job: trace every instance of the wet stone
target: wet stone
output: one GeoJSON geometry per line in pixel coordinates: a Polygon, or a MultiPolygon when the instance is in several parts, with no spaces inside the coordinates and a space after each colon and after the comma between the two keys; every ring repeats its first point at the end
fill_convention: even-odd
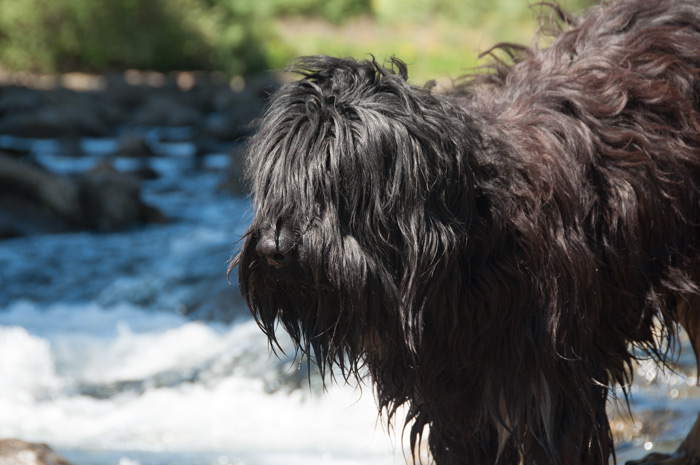
{"type": "Polygon", "coordinates": [[[45,444],[29,442],[17,439],[0,439],[0,465],[70,465],[69,462],[62,457],[45,444]]]}

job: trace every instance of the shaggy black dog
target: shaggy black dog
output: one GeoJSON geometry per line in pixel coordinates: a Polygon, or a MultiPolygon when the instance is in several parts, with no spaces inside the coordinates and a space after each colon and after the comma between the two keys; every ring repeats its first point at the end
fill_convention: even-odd
{"type": "MultiPolygon", "coordinates": [[[[416,447],[426,431],[431,454],[436,464],[607,464],[614,452],[605,404],[613,385],[629,386],[632,363],[641,350],[664,361],[682,323],[688,331],[697,354],[700,344],[700,7],[697,0],[635,0],[607,3],[578,18],[563,15],[565,27],[547,48],[501,47],[513,57],[467,79],[449,96],[408,84],[405,64],[395,59],[387,68],[375,62],[323,57],[300,58],[294,69],[302,78],[279,89],[249,146],[248,178],[252,184],[255,214],[242,250],[230,267],[238,266],[241,291],[263,330],[272,341],[279,323],[305,355],[314,357],[322,371],[336,365],[346,378],[370,373],[381,409],[391,420],[400,405],[407,404],[411,443],[416,447]]],[[[652,455],[639,463],[696,464],[700,458],[700,432],[696,426],[674,456],[652,455]]]]}

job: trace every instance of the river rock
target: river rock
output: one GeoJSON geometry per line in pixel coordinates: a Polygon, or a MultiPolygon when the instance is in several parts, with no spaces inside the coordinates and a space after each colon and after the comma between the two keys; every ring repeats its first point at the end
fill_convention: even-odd
{"type": "Polygon", "coordinates": [[[12,134],[20,137],[41,138],[53,138],[73,136],[107,136],[111,131],[102,119],[97,105],[91,97],[83,93],[77,93],[63,89],[57,89],[41,93],[37,92],[29,92],[17,89],[6,89],[3,93],[11,96],[13,111],[3,112],[0,118],[0,133],[12,134]]]}
{"type": "Polygon", "coordinates": [[[140,179],[135,175],[118,172],[110,164],[102,164],[78,178],[63,177],[46,171],[39,167],[0,153],[0,238],[20,236],[42,233],[54,233],[85,229],[105,232],[124,229],[138,223],[163,222],[165,218],[158,210],[143,203],[141,199],[140,179]]]}
{"type": "Polygon", "coordinates": [[[43,232],[62,232],[78,225],[81,221],[82,214],[79,204],[79,192],[77,186],[68,180],[47,172],[40,168],[18,160],[6,154],[0,153],[0,237],[19,236],[43,232]]]}
{"type": "Polygon", "coordinates": [[[32,443],[17,439],[0,439],[0,465],[70,465],[68,461],[51,449],[48,445],[40,443],[32,443]]]}
{"type": "Polygon", "coordinates": [[[135,133],[128,133],[119,137],[115,151],[112,155],[116,157],[145,158],[153,156],[154,153],[143,135],[135,133]]]}
{"type": "Polygon", "coordinates": [[[131,123],[140,126],[166,126],[170,127],[193,126],[198,125],[202,118],[202,114],[198,109],[179,98],[179,93],[172,91],[170,92],[164,92],[151,96],[132,116],[131,123]]]}
{"type": "Polygon", "coordinates": [[[143,203],[141,199],[140,179],[132,174],[120,172],[107,163],[103,163],[83,176],[78,182],[84,223],[89,229],[105,232],[124,229],[136,223],[164,222],[165,218],[158,210],[143,203]]]}
{"type": "Polygon", "coordinates": [[[4,114],[21,112],[34,109],[41,105],[42,101],[38,92],[34,90],[18,86],[6,86],[4,87],[0,87],[0,113],[4,114]]]}

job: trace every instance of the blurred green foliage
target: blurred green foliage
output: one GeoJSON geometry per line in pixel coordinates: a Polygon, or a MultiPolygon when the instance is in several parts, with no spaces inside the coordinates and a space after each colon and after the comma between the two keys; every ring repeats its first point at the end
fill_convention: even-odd
{"type": "Polygon", "coordinates": [[[268,4],[272,13],[276,16],[320,16],[334,23],[341,23],[348,18],[358,15],[371,13],[371,0],[262,0],[268,4]]]}
{"type": "MultiPolygon", "coordinates": [[[[372,13],[377,20],[387,22],[415,22],[437,17],[446,18],[456,23],[472,27],[479,26],[486,18],[497,13],[504,22],[532,18],[532,10],[530,6],[539,3],[525,0],[492,0],[488,1],[478,0],[372,0],[371,5],[372,13]]],[[[571,11],[575,11],[590,5],[592,0],[559,0],[558,3],[571,11]]]]}
{"type": "MultiPolygon", "coordinates": [[[[475,67],[485,63],[478,56],[500,41],[531,44],[533,35],[542,21],[546,23],[553,12],[547,1],[525,0],[456,0],[371,0],[368,13],[361,17],[350,18],[330,30],[305,18],[293,20],[289,18],[279,21],[277,32],[283,36],[285,45],[294,51],[291,56],[318,54],[364,58],[372,54],[381,62],[395,55],[409,64],[409,71],[413,82],[420,84],[435,78],[455,78],[474,71],[475,67]]],[[[577,13],[592,5],[595,0],[557,0],[568,11],[577,13]]],[[[549,39],[545,37],[541,44],[546,45],[549,39]]],[[[271,63],[276,64],[285,61],[277,59],[271,63]]]]}
{"type": "MultiPolygon", "coordinates": [[[[456,45],[465,41],[463,34],[443,33],[443,30],[474,30],[472,37],[494,37],[498,40],[522,40],[522,24],[528,24],[528,31],[534,30],[533,13],[526,0],[334,0],[0,0],[0,65],[11,69],[53,73],[76,70],[95,71],[130,68],[163,70],[184,69],[224,70],[230,74],[243,74],[282,66],[295,55],[313,53],[331,53],[343,55],[364,55],[371,52],[383,57],[404,53],[409,60],[423,58],[439,72],[452,63],[464,64],[463,51],[456,45]],[[408,34],[378,33],[369,38],[337,33],[333,28],[341,28],[348,19],[360,17],[381,29],[403,23],[409,31],[416,24],[437,23],[427,50],[408,34]],[[308,18],[322,18],[330,26],[313,30],[302,25],[308,18]],[[291,32],[280,26],[290,18],[296,18],[298,26],[291,32]]],[[[590,0],[560,0],[567,8],[575,10],[590,4],[590,0]]]]}
{"type": "Polygon", "coordinates": [[[255,1],[236,0],[0,0],[0,63],[9,68],[42,72],[57,72],[75,70],[100,71],[111,69],[134,68],[162,70],[181,69],[218,69],[238,74],[263,69],[266,65],[264,46],[265,29],[259,19],[266,17],[265,5],[255,1]]]}

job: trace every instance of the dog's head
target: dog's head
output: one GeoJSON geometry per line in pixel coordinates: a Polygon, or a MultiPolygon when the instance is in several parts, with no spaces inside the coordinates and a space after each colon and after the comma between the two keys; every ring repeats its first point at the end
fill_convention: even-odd
{"type": "Polygon", "coordinates": [[[387,69],[375,62],[325,57],[300,58],[293,69],[302,79],[283,86],[271,99],[270,105],[249,145],[247,179],[251,183],[255,216],[247,233],[242,251],[231,266],[238,265],[240,289],[263,330],[273,341],[278,320],[305,354],[313,351],[320,366],[336,363],[354,372],[359,361],[402,346],[411,351],[420,343],[425,307],[452,298],[444,283],[459,280],[455,265],[465,250],[472,213],[473,179],[468,154],[476,148],[478,139],[466,114],[447,99],[427,88],[408,85],[405,64],[395,59],[387,69]]]}

